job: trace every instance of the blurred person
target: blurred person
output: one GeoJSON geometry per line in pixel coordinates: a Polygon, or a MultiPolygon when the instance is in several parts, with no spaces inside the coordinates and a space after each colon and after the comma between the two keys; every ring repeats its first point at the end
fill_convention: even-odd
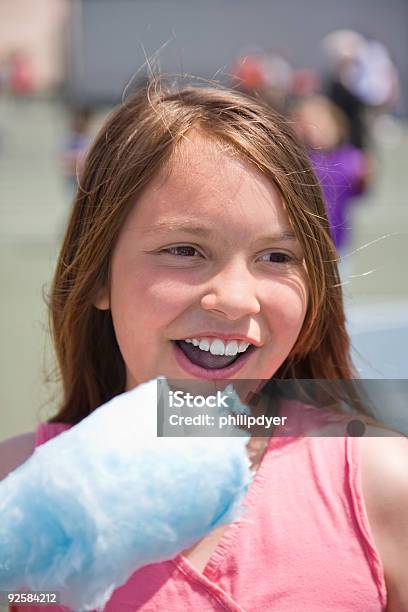
{"type": "Polygon", "coordinates": [[[263,89],[264,85],[264,78],[262,54],[261,52],[253,52],[245,55],[242,55],[235,60],[232,65],[231,70],[232,77],[237,84],[237,88],[242,91],[249,94],[263,89]]]}
{"type": "Polygon", "coordinates": [[[327,73],[326,90],[328,96],[347,116],[350,128],[349,135],[349,140],[352,145],[368,152],[372,146],[370,124],[374,117],[395,106],[399,96],[399,79],[398,72],[385,45],[376,40],[367,38],[359,33],[352,30],[337,30],[324,37],[321,44],[326,60],[327,73]]]}
{"type": "Polygon", "coordinates": [[[286,112],[288,102],[293,86],[293,68],[287,59],[282,55],[276,52],[263,52],[263,51],[239,57],[234,63],[231,70],[233,76],[233,80],[237,83],[238,88],[245,93],[259,97],[267,103],[274,109],[282,113],[286,112]]]}
{"type": "Polygon", "coordinates": [[[315,171],[323,190],[333,240],[340,255],[344,256],[345,250],[350,243],[352,222],[351,217],[351,206],[366,190],[370,181],[371,172],[370,165],[366,156],[362,151],[348,142],[348,132],[349,128],[346,115],[336,105],[324,96],[313,96],[297,103],[292,112],[296,130],[307,147],[315,171]]]}
{"type": "Polygon", "coordinates": [[[348,76],[364,46],[365,40],[362,35],[352,30],[337,30],[325,36],[321,42],[323,52],[326,65],[326,74],[325,91],[327,95],[346,115],[349,123],[349,142],[354,146],[360,149],[367,149],[369,145],[368,134],[364,112],[365,104],[350,85],[348,76]]]}
{"type": "Polygon", "coordinates": [[[306,68],[299,68],[294,71],[292,89],[292,94],[295,99],[303,98],[319,94],[322,86],[319,74],[314,70],[306,68]]]}
{"type": "Polygon", "coordinates": [[[369,108],[379,110],[380,112],[394,108],[398,101],[400,88],[398,72],[394,63],[386,46],[378,40],[372,39],[367,39],[357,55],[346,76],[346,81],[350,89],[356,93],[360,98],[369,108]]]}

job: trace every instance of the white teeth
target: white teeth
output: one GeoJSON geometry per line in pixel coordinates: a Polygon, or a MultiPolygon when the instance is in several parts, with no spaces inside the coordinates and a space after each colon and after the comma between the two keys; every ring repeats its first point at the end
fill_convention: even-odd
{"type": "MultiPolygon", "coordinates": [[[[210,349],[211,354],[216,355],[224,355],[225,349],[224,343],[220,340],[216,339],[211,342],[210,349]]],[[[201,342],[200,344],[200,349],[201,347],[201,342]]]]}
{"type": "Polygon", "coordinates": [[[239,353],[245,352],[250,345],[250,344],[244,341],[231,340],[225,343],[223,340],[216,338],[212,340],[208,338],[196,339],[198,338],[188,338],[184,340],[186,343],[190,343],[204,351],[210,351],[214,355],[224,355],[233,356],[239,353]]]}
{"type": "Polygon", "coordinates": [[[238,344],[237,342],[233,340],[228,342],[225,348],[225,355],[228,355],[232,356],[237,354],[238,352],[238,344]]]}
{"type": "Polygon", "coordinates": [[[199,347],[201,350],[208,351],[210,347],[210,344],[208,339],[206,338],[204,338],[199,341],[199,347]]]}
{"type": "Polygon", "coordinates": [[[240,341],[238,348],[238,352],[243,352],[249,347],[249,343],[247,343],[244,341],[240,341]]]}

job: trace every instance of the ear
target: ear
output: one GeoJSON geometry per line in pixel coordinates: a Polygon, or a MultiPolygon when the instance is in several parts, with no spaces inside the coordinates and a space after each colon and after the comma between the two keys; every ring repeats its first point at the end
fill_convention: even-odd
{"type": "Polygon", "coordinates": [[[103,287],[98,292],[96,298],[93,303],[93,304],[97,309],[102,310],[109,310],[110,308],[110,299],[109,292],[107,288],[103,287]]]}

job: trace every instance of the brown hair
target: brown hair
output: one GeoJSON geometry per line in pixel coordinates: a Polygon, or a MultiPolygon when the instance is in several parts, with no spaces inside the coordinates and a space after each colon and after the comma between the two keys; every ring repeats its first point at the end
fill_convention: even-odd
{"type": "Polygon", "coordinates": [[[188,87],[180,89],[164,84],[162,79],[155,78],[124,102],[108,118],[98,135],[87,157],[57,266],[50,296],[50,321],[63,389],[62,406],[51,422],[77,423],[100,405],[125,390],[125,367],[115,336],[110,311],[98,310],[93,304],[101,288],[109,285],[110,258],[119,232],[129,211],[146,185],[170,159],[188,131],[198,128],[208,135],[232,146],[242,157],[251,162],[274,182],[282,195],[291,223],[303,248],[309,280],[309,302],[303,327],[294,348],[276,374],[275,378],[351,379],[354,373],[349,355],[349,339],[346,331],[336,253],[331,238],[320,187],[304,150],[287,121],[261,102],[237,92],[218,87],[188,87]]]}

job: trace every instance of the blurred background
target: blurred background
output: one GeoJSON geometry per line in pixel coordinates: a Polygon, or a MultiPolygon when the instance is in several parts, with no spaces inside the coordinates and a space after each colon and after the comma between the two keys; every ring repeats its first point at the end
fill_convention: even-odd
{"type": "Polygon", "coordinates": [[[288,117],[305,143],[324,189],[334,238],[341,257],[341,270],[349,328],[353,341],[353,356],[363,378],[408,379],[408,361],[405,354],[408,343],[408,210],[405,184],[408,153],[408,3],[404,0],[342,0],[275,1],[211,0],[149,0],[2,0],[0,7],[0,266],[1,298],[0,440],[30,430],[54,413],[59,392],[53,376],[53,357],[48,334],[46,299],[76,184],[76,175],[95,132],[111,108],[146,80],[150,70],[195,76],[179,79],[204,86],[211,79],[261,97],[288,117]]]}

